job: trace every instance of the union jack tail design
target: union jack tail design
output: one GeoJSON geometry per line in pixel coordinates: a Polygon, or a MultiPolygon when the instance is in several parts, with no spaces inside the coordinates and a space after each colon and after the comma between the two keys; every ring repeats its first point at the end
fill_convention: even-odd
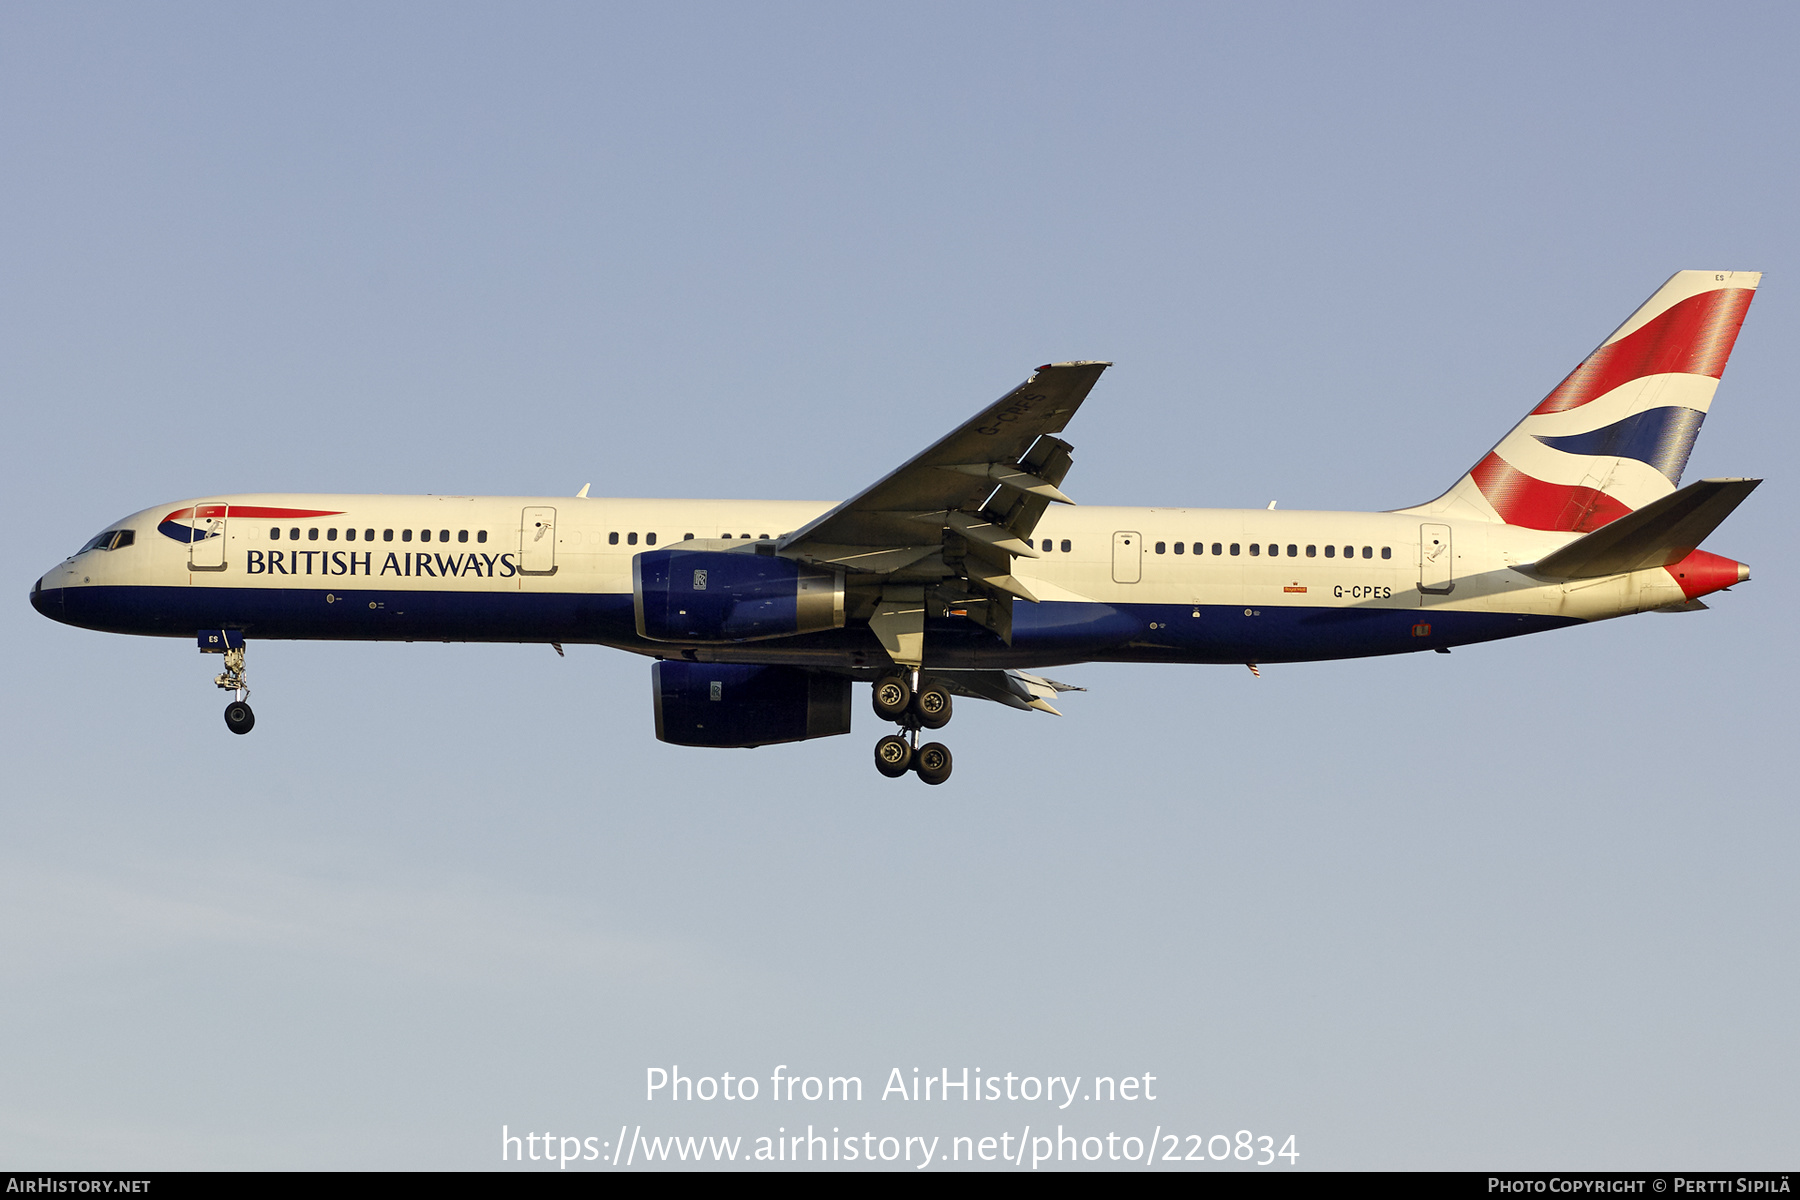
{"type": "Polygon", "coordinates": [[[1403,512],[1480,519],[1544,530],[1588,532],[1675,491],[1761,276],[1754,272],[1679,271],[1571,373],[1447,493],[1428,504],[1403,512]]]}

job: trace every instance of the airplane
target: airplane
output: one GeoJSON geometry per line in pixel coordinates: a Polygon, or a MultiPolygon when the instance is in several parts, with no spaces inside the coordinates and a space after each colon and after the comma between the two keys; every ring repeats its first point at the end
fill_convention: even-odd
{"type": "Polygon", "coordinates": [[[1691,450],[1760,279],[1760,272],[1679,271],[1445,493],[1422,505],[1382,512],[1077,506],[1063,491],[1073,452],[1061,435],[1109,363],[1052,362],[873,485],[841,503],[727,500],[524,497],[256,494],[203,496],[158,505],[114,522],[32,586],[32,606],[62,623],[121,634],[196,638],[200,651],[223,655],[226,726],[239,735],[252,730],[245,652],[250,640],[471,641],[605,645],[650,657],[656,737],[684,747],[752,747],[849,733],[854,684],[869,682],[874,713],[893,727],[874,747],[879,773],[941,785],[953,771],[950,750],[921,736],[948,724],[956,697],[1056,713],[1053,698],[1074,688],[1034,672],[1090,661],[1260,665],[1435,651],[1637,613],[1704,610],[1703,597],[1749,579],[1748,566],[1697,547],[1761,481],[1721,477],[1679,486],[1691,450]]]}

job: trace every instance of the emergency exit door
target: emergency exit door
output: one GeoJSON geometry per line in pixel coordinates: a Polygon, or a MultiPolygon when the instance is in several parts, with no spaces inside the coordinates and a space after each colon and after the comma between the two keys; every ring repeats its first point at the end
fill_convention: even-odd
{"type": "Polygon", "coordinates": [[[523,509],[519,556],[519,572],[525,575],[550,575],[556,572],[555,555],[556,536],[555,525],[556,509],[545,506],[532,506],[523,509]]]}
{"type": "Polygon", "coordinates": [[[1142,554],[1141,537],[1136,531],[1120,531],[1113,534],[1113,580],[1118,583],[1136,583],[1140,581],[1142,554]]]}

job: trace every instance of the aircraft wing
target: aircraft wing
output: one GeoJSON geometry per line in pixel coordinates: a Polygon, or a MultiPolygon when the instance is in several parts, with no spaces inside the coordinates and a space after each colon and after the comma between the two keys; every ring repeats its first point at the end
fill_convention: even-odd
{"type": "Polygon", "coordinates": [[[1013,556],[1038,556],[1027,539],[1050,502],[1073,503],[1058,489],[1071,464],[1070,445],[1053,435],[1064,429],[1109,362],[1071,362],[1041,366],[1026,381],[876,483],[800,529],[779,539],[778,552],[786,557],[883,575],[905,572],[918,579],[956,575],[1032,600],[1024,588],[1011,586],[1010,563],[1013,556]]]}

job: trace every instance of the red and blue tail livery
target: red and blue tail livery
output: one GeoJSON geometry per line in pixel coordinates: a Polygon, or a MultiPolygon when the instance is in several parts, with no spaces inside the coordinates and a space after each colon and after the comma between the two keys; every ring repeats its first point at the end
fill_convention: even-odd
{"type": "Polygon", "coordinates": [[[1749,579],[1748,566],[1700,546],[1760,482],[1755,479],[1681,480],[1761,276],[1749,272],[1679,271],[1445,493],[1429,503],[1386,513],[1079,506],[1063,490],[1074,459],[1064,432],[1109,363],[1052,362],[884,477],[843,502],[592,498],[351,495],[207,495],[158,505],[114,522],[35,584],[31,604],[63,624],[122,633],[192,639],[221,658],[229,729],[250,731],[246,650],[261,639],[531,642],[606,646],[651,658],[651,708],[657,738],[686,747],[746,747],[849,733],[859,682],[884,730],[873,751],[878,772],[941,784],[951,776],[951,750],[936,738],[960,698],[1055,713],[1054,699],[1075,688],[1038,673],[1090,661],[1249,666],[1434,651],[1644,612],[1704,610],[1703,598],[1749,579]]]}
{"type": "Polygon", "coordinates": [[[1759,273],[1687,271],[1677,273],[1572,372],[1444,496],[1411,512],[1447,514],[1556,532],[1590,532],[1676,489],[1761,277],[1759,273]]]}

